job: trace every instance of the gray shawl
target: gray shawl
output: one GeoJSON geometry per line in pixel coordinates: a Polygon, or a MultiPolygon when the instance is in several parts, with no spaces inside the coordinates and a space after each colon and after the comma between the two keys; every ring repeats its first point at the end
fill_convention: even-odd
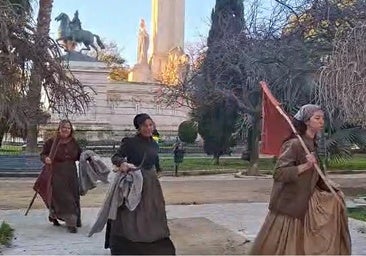
{"type": "Polygon", "coordinates": [[[115,176],[114,180],[110,187],[103,205],[98,214],[97,220],[95,222],[88,235],[89,237],[98,232],[102,231],[108,219],[115,220],[117,216],[117,211],[119,207],[123,204],[131,211],[135,210],[141,200],[141,196],[143,184],[143,177],[140,169],[136,169],[138,170],[128,172],[127,174],[121,172],[117,172],[115,176]]]}
{"type": "Polygon", "coordinates": [[[90,150],[85,150],[87,151],[82,152],[80,157],[79,164],[79,187],[80,195],[85,195],[88,190],[95,188],[98,180],[102,181],[104,183],[108,183],[108,177],[110,170],[101,159],[97,154],[90,150]]]}

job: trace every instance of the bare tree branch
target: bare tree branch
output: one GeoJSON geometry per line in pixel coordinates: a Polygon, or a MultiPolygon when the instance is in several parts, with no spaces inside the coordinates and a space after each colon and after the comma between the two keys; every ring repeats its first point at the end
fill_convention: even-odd
{"type": "Polygon", "coordinates": [[[31,76],[30,71],[37,65],[37,74],[42,82],[43,87],[48,100],[50,109],[57,112],[62,112],[66,115],[73,113],[84,113],[92,99],[90,95],[94,92],[89,88],[81,84],[66,67],[61,58],[61,53],[55,42],[49,37],[41,36],[36,32],[34,22],[20,7],[12,5],[8,0],[0,0],[0,85],[3,90],[0,91],[0,116],[5,114],[3,111],[11,106],[15,108],[15,105],[23,106],[23,110],[18,113],[25,116],[32,113],[27,113],[29,109],[26,102],[32,81],[30,81],[31,76]]]}

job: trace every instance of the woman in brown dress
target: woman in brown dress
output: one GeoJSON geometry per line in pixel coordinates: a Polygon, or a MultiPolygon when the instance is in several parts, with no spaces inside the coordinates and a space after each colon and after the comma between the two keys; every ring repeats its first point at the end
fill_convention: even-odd
{"type": "Polygon", "coordinates": [[[80,200],[77,173],[77,168],[75,162],[79,160],[81,152],[81,149],[73,136],[73,130],[71,122],[67,120],[62,120],[59,125],[56,135],[45,142],[41,155],[41,160],[46,164],[51,166],[51,197],[49,209],[49,221],[53,223],[56,226],[60,226],[59,220],[65,221],[67,227],[69,232],[73,233],[77,233],[77,227],[81,227],[80,212],[80,200]]]}
{"type": "Polygon", "coordinates": [[[135,210],[131,211],[124,205],[118,208],[116,220],[110,220],[107,225],[106,238],[106,247],[110,247],[112,255],[175,255],[175,248],[170,238],[170,234],[167,222],[164,199],[160,183],[158,179],[157,173],[160,169],[158,153],[158,144],[152,139],[154,124],[150,116],[146,114],[137,114],[134,119],[133,122],[138,132],[134,137],[127,137],[123,139],[120,147],[116,153],[112,156],[112,163],[117,166],[119,171],[126,172],[131,168],[131,165],[138,166],[142,165],[141,169],[143,178],[143,185],[140,203],[135,210]]]}
{"type": "MultiPolygon", "coordinates": [[[[316,105],[309,104],[302,107],[294,117],[294,125],[312,154],[307,156],[297,137],[293,135],[284,142],[273,176],[274,180],[269,206],[269,212],[252,248],[251,254],[258,255],[280,255],[284,254],[311,255],[319,254],[346,255],[351,255],[351,241],[348,226],[348,220],[345,208],[329,190],[313,166],[317,163],[316,150],[316,134],[322,130],[324,125],[324,114],[320,107],[316,105]]],[[[334,188],[342,199],[343,195],[339,189],[334,188]]]]}

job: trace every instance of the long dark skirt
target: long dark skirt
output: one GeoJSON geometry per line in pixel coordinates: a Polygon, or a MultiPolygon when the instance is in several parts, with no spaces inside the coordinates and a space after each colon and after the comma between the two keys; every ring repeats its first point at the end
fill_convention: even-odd
{"type": "Polygon", "coordinates": [[[143,186],[141,200],[137,208],[133,211],[128,210],[124,205],[119,207],[116,220],[110,221],[107,226],[106,239],[107,247],[110,246],[112,254],[120,254],[124,255],[129,254],[150,254],[171,255],[175,255],[175,249],[173,244],[169,237],[170,233],[168,228],[165,207],[165,203],[160,183],[155,170],[152,169],[148,170],[142,170],[143,178],[143,186]]]}
{"type": "Polygon", "coordinates": [[[110,238],[110,246],[112,255],[175,255],[175,248],[170,238],[166,238],[153,242],[148,243],[142,242],[133,242],[121,236],[113,236],[113,234],[110,238]]]}
{"type": "Polygon", "coordinates": [[[50,211],[50,219],[59,219],[65,221],[67,226],[77,226],[77,224],[80,224],[80,200],[78,184],[77,173],[75,162],[63,162],[59,162],[54,164],[53,172],[52,177],[52,199],[50,211]]]}

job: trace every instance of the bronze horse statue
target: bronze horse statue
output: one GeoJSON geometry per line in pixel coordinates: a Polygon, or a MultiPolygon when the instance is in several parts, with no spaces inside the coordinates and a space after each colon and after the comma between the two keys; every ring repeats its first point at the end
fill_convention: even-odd
{"type": "MultiPolygon", "coordinates": [[[[79,20],[79,24],[74,24],[70,20],[67,14],[61,13],[54,19],[61,22],[58,31],[58,37],[56,40],[57,43],[62,46],[59,41],[62,41],[64,46],[70,42],[83,43],[87,47],[80,50],[81,53],[84,50],[91,50],[90,47],[94,48],[98,56],[98,49],[94,42],[95,37],[98,45],[101,49],[105,48],[99,36],[89,31],[81,29],[81,25],[79,20]]],[[[67,51],[71,51],[67,48],[63,47],[67,51]]]]}

